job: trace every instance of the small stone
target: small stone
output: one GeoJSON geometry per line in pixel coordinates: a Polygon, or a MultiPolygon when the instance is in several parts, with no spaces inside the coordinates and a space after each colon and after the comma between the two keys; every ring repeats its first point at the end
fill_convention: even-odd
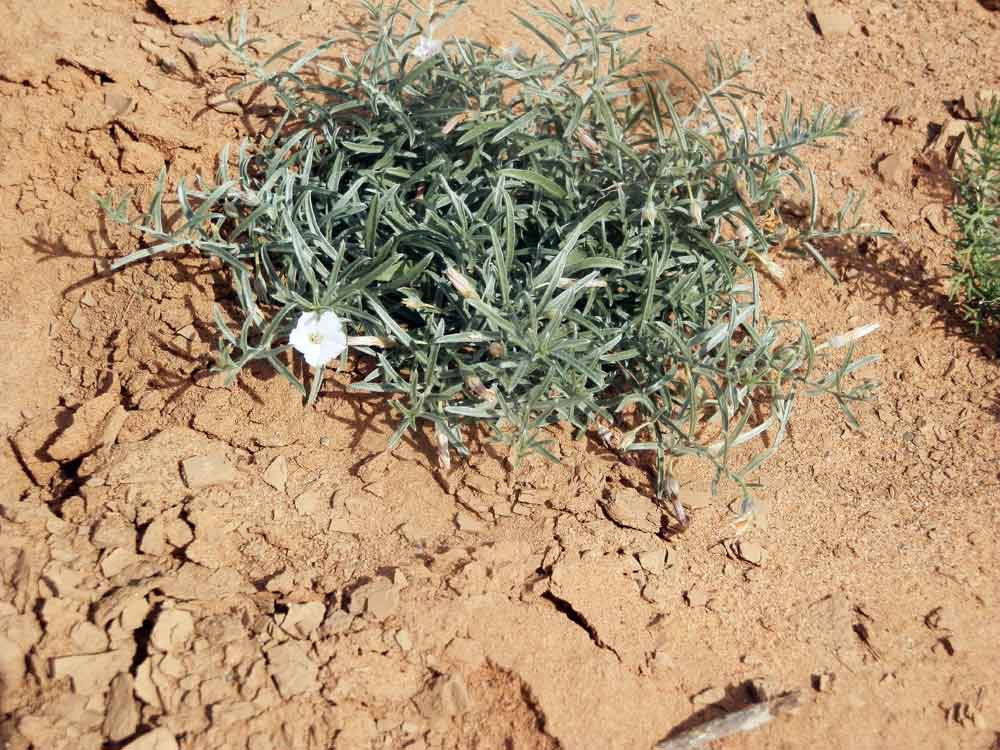
{"type": "Polygon", "coordinates": [[[285,492],[288,476],[288,463],[285,456],[277,456],[269,465],[263,474],[262,479],[269,485],[280,492],[285,492]]]}
{"type": "Polygon", "coordinates": [[[394,639],[399,647],[404,652],[409,652],[413,646],[412,636],[408,630],[404,629],[400,629],[394,634],[394,639]]]}
{"type": "Polygon", "coordinates": [[[282,594],[288,594],[294,589],[294,575],[289,571],[283,571],[271,577],[265,585],[266,590],[272,592],[282,594]]]}
{"type": "Polygon", "coordinates": [[[372,615],[376,620],[383,620],[394,614],[398,607],[399,603],[399,592],[393,587],[386,587],[373,591],[368,594],[366,611],[372,615]]]}
{"type": "Polygon", "coordinates": [[[173,547],[178,548],[184,547],[194,539],[194,534],[190,525],[184,519],[178,518],[174,518],[165,522],[164,527],[164,531],[167,543],[173,547]]]}
{"type": "Polygon", "coordinates": [[[311,488],[313,489],[307,489],[295,498],[294,503],[297,512],[305,516],[314,516],[319,514],[330,507],[330,499],[329,494],[326,490],[311,488]]]}
{"type": "Polygon", "coordinates": [[[129,97],[114,91],[107,91],[104,95],[104,100],[105,106],[109,111],[113,112],[115,117],[128,113],[132,109],[133,100],[129,97]]]}
{"type": "Polygon", "coordinates": [[[486,655],[482,646],[478,641],[467,638],[457,637],[450,642],[445,649],[444,655],[446,659],[470,671],[476,670],[486,662],[486,655]]]}
{"type": "Polygon", "coordinates": [[[812,12],[820,31],[824,37],[829,37],[847,34],[854,25],[854,20],[851,14],[842,8],[831,6],[823,5],[813,8],[812,12]]]}
{"type": "Polygon", "coordinates": [[[194,635],[194,619],[189,611],[178,609],[168,609],[160,612],[157,618],[151,633],[151,641],[153,646],[163,652],[172,652],[182,649],[194,635]]]}
{"type": "Polygon", "coordinates": [[[144,531],[140,544],[139,549],[143,554],[158,556],[167,554],[170,550],[167,544],[166,537],[166,526],[163,518],[157,518],[150,522],[144,531]]]}
{"type": "Polygon", "coordinates": [[[725,699],[726,693],[724,689],[720,687],[709,687],[691,697],[691,702],[696,705],[706,706],[718,703],[725,699]]]}
{"type": "Polygon", "coordinates": [[[322,623],[326,614],[326,607],[322,602],[314,601],[305,603],[289,605],[288,611],[284,616],[280,623],[282,629],[291,636],[297,638],[308,638],[322,623]]]}
{"type": "Polygon", "coordinates": [[[349,614],[358,615],[366,612],[372,615],[376,620],[382,620],[394,614],[399,604],[399,592],[388,578],[380,576],[373,581],[357,588],[351,593],[348,609],[349,614]]]}
{"type": "Polygon", "coordinates": [[[103,574],[106,578],[111,578],[118,574],[137,560],[137,556],[132,549],[128,549],[117,547],[108,551],[101,560],[100,567],[103,574]]]}
{"type": "Polygon", "coordinates": [[[435,682],[428,693],[417,701],[422,711],[428,718],[460,716],[471,708],[472,704],[465,681],[461,674],[455,673],[448,675],[441,675],[435,682]]]}
{"type": "Polygon", "coordinates": [[[318,676],[318,666],[309,659],[307,651],[300,641],[291,640],[271,648],[267,653],[268,667],[282,698],[288,700],[300,694],[317,692],[319,688],[318,676]]]}
{"type": "Polygon", "coordinates": [[[908,155],[901,153],[893,153],[882,159],[877,166],[879,175],[886,184],[901,188],[909,188],[912,169],[912,160],[908,155]]]}
{"type": "Polygon", "coordinates": [[[164,157],[156,148],[142,141],[127,141],[121,150],[120,164],[123,171],[134,174],[154,174],[160,171],[164,164],[164,157]]]}
{"type": "Polygon", "coordinates": [[[122,750],[178,750],[179,747],[176,738],[165,727],[160,727],[142,735],[125,746],[122,750]]]}
{"type": "Polygon", "coordinates": [[[18,643],[4,635],[0,633],[0,685],[4,686],[0,696],[0,711],[6,710],[6,703],[9,697],[16,696],[26,677],[26,656],[25,649],[18,643]]]}
{"type": "Polygon", "coordinates": [[[98,653],[103,652],[108,648],[109,640],[107,633],[102,629],[91,622],[86,621],[75,624],[70,632],[70,639],[80,652],[87,653],[98,653]]]}
{"type": "Polygon", "coordinates": [[[460,531],[475,532],[481,532],[486,528],[485,524],[468,511],[462,510],[457,513],[455,517],[455,524],[460,531]]]}
{"type": "Polygon", "coordinates": [[[625,488],[614,493],[609,501],[603,504],[610,519],[618,525],[653,534],[657,534],[661,527],[661,513],[653,502],[632,488],[625,488]]]}
{"type": "Polygon", "coordinates": [[[94,307],[97,303],[91,291],[88,288],[80,298],[80,304],[89,307],[94,307]]]}
{"type": "Polygon", "coordinates": [[[91,695],[100,693],[107,689],[111,681],[118,673],[129,669],[131,662],[131,652],[122,649],[96,654],[88,654],[57,657],[52,659],[52,675],[56,680],[67,676],[71,679],[74,692],[83,695],[91,695]]]}
{"type": "Polygon", "coordinates": [[[817,692],[828,693],[832,691],[836,680],[836,675],[832,673],[821,673],[813,675],[812,680],[813,687],[817,692]]]}
{"type": "Polygon", "coordinates": [[[139,707],[135,699],[132,675],[126,673],[120,673],[112,680],[108,697],[104,723],[102,728],[105,736],[113,742],[118,742],[132,735],[136,730],[140,718],[139,707]]]}
{"type": "Polygon", "coordinates": [[[119,547],[131,551],[135,549],[136,543],[136,534],[135,527],[124,518],[117,515],[106,515],[95,525],[91,538],[93,544],[100,549],[119,547]]]}
{"type": "Polygon", "coordinates": [[[85,402],[74,411],[71,424],[52,442],[47,451],[49,456],[58,461],[71,461],[91,453],[104,445],[103,436],[109,419],[120,419],[110,416],[115,407],[120,407],[117,393],[110,391],[85,402]]]}
{"type": "Polygon", "coordinates": [[[766,558],[768,552],[762,547],[754,543],[742,541],[735,544],[736,552],[741,559],[754,565],[762,565],[766,558]]]}
{"type": "Polygon", "coordinates": [[[696,585],[686,592],[685,597],[689,606],[693,608],[706,606],[709,602],[711,598],[707,592],[699,586],[696,585]]]}
{"type": "Polygon", "coordinates": [[[641,567],[648,573],[656,575],[662,573],[665,563],[665,555],[662,549],[650,550],[639,553],[636,557],[641,567]]]}
{"type": "Polygon", "coordinates": [[[196,489],[214,485],[230,483],[239,480],[239,473],[222,454],[213,454],[188,458],[181,462],[182,475],[186,485],[192,489],[196,489]]]}
{"type": "Polygon", "coordinates": [[[920,212],[921,219],[927,222],[927,223],[935,233],[943,235],[948,233],[947,220],[947,216],[945,206],[941,203],[932,203],[925,206],[920,212]]]}
{"type": "Polygon", "coordinates": [[[195,341],[198,337],[197,330],[193,324],[187,324],[176,331],[174,334],[188,341],[195,341]]]}

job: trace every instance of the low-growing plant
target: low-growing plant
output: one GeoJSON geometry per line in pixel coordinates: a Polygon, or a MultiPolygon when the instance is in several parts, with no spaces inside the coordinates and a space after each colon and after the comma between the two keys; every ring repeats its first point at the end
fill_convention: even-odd
{"type": "Polygon", "coordinates": [[[966,130],[967,145],[960,149],[960,167],[955,181],[956,201],[950,209],[958,228],[950,292],[953,299],[959,300],[964,317],[979,331],[982,326],[1000,321],[1000,100],[994,99],[979,111],[977,123],[966,130]]]}
{"type": "Polygon", "coordinates": [[[535,9],[536,21],[517,17],[546,53],[532,54],[461,39],[438,40],[434,32],[458,3],[438,2],[438,13],[385,2],[364,4],[367,20],[352,38],[364,51],[331,63],[332,40],[286,64],[294,44],[261,62],[242,22],[231,22],[227,36],[213,39],[247,67],[247,77],[228,92],[268,87],[282,107],[282,118],[265,141],[241,144],[234,174],[224,149],[214,183],[178,186],[179,221],[170,229],[163,218],[163,173],[149,210],[130,221],[126,201],[103,200],[110,215],[140,231],[149,245],[116,262],[117,267],[182,247],[221,259],[231,274],[240,320],[234,326],[217,307],[220,370],[233,377],[250,361],[266,360],[313,402],[331,362],[345,362],[349,346],[371,365],[349,388],[387,396],[400,421],[390,443],[426,424],[432,424],[444,466],[452,448],[467,454],[464,426],[484,425],[518,457],[528,450],[548,455],[545,426],[558,422],[596,433],[616,449],[654,456],[657,493],[685,520],[671,477],[673,462],[683,456],[699,456],[741,487],[746,512],[751,508],[750,473],[779,447],[800,394],[832,395],[853,424],[850,405],[870,392],[871,382],[852,382],[855,372],[876,358],[854,358],[854,341],[878,326],[866,326],[817,345],[802,322],[766,318],[758,269],[780,277],[779,249],[810,255],[827,270],[816,242],[869,231],[857,223],[858,198],[852,194],[826,227],[820,225],[816,180],[798,156],[803,148],[843,134],[856,115],[821,106],[810,113],[787,102],[776,124],[770,126],[753,104],[760,95],[740,82],[749,65],[710,51],[705,86],[669,61],[656,66],[685,82],[685,95],[642,68],[621,42],[645,30],[618,30],[612,16],[575,3],[567,13],[535,9]],[[784,224],[779,209],[790,186],[804,194],[810,206],[807,225],[796,230],[784,224]],[[736,448],[767,437],[766,447],[736,466],[736,448]]]}

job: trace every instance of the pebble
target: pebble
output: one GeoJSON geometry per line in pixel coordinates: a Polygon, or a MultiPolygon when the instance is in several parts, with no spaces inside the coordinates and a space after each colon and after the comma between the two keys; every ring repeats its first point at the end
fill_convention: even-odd
{"type": "Polygon", "coordinates": [[[768,551],[756,543],[741,541],[735,545],[737,553],[741,559],[754,565],[762,565],[766,558],[768,551]]]}
{"type": "Polygon", "coordinates": [[[168,609],[159,613],[151,633],[151,641],[153,646],[163,652],[171,652],[181,650],[194,635],[194,619],[189,611],[178,609],[168,609]]]}
{"type": "Polygon", "coordinates": [[[693,608],[706,606],[710,600],[710,596],[705,590],[698,586],[695,586],[686,592],[685,597],[689,606],[693,608]]]}
{"type": "Polygon", "coordinates": [[[288,464],[286,456],[277,456],[269,465],[263,474],[262,479],[269,485],[280,492],[285,492],[288,476],[288,464]]]}
{"type": "Polygon", "coordinates": [[[402,651],[407,652],[411,650],[413,646],[413,642],[412,637],[409,631],[405,629],[401,629],[395,632],[394,638],[397,644],[402,651]]]}
{"type": "Polygon", "coordinates": [[[56,680],[67,676],[71,679],[74,692],[84,695],[91,695],[100,693],[107,689],[114,677],[118,674],[129,669],[131,662],[131,655],[129,651],[122,649],[101,653],[63,656],[52,659],[52,675],[56,680]]]}
{"type": "Polygon", "coordinates": [[[812,12],[820,31],[824,37],[829,37],[847,34],[854,25],[854,20],[851,14],[845,10],[837,7],[823,5],[814,8],[812,12]]]}
{"type": "Polygon", "coordinates": [[[133,677],[127,673],[120,673],[112,680],[109,692],[104,722],[102,728],[105,736],[113,742],[118,742],[132,735],[138,726],[140,717],[139,708],[134,695],[133,677]]]}
{"type": "Polygon", "coordinates": [[[487,526],[469,511],[462,510],[457,513],[455,517],[455,524],[459,530],[471,532],[482,532],[487,526]]]}
{"type": "Polygon", "coordinates": [[[878,173],[884,182],[895,187],[905,188],[910,186],[910,179],[912,168],[912,160],[908,155],[901,153],[892,153],[881,160],[877,166],[878,173]]]}
{"type": "Polygon", "coordinates": [[[282,698],[288,700],[300,694],[317,692],[319,688],[318,676],[318,666],[310,660],[305,646],[299,641],[291,640],[274,647],[267,652],[268,667],[282,698]]]}
{"type": "Polygon", "coordinates": [[[632,488],[625,488],[614,493],[609,501],[604,504],[608,516],[618,525],[653,534],[658,534],[661,526],[660,522],[661,514],[653,502],[632,488]]]}
{"type": "Polygon", "coordinates": [[[665,555],[662,549],[648,550],[637,554],[636,557],[640,565],[647,573],[656,574],[662,573],[665,563],[665,555]]]}
{"type": "Polygon", "coordinates": [[[239,473],[222,454],[211,454],[213,455],[198,456],[185,459],[181,462],[181,472],[185,483],[189,488],[194,489],[215,485],[236,482],[239,478],[239,473]]]}
{"type": "Polygon", "coordinates": [[[322,602],[315,601],[305,603],[289,604],[288,610],[280,622],[281,628],[292,637],[299,638],[307,638],[320,626],[326,615],[326,607],[322,602]]]}
{"type": "Polygon", "coordinates": [[[920,218],[928,223],[928,224],[935,233],[943,235],[948,233],[947,220],[947,216],[945,206],[941,203],[932,203],[923,207],[920,212],[920,218]]]}

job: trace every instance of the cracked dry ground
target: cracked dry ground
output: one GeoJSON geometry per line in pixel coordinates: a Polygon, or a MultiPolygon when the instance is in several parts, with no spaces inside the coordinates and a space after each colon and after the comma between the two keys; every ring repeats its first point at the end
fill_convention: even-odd
{"type": "MultiPolygon", "coordinates": [[[[98,269],[135,245],[125,234],[102,226],[89,195],[131,185],[141,197],[163,162],[175,176],[210,169],[219,147],[263,126],[253,107],[240,117],[206,108],[206,98],[236,79],[222,56],[191,43],[188,32],[219,29],[224,2],[0,2],[0,337],[0,382],[0,742],[17,749],[100,748],[648,748],[671,732],[747,703],[746,681],[760,677],[775,691],[802,689],[801,709],[755,732],[716,743],[725,748],[991,747],[1000,728],[998,532],[998,370],[991,344],[965,336],[948,313],[941,279],[949,252],[937,205],[946,198],[943,140],[928,144],[928,133],[961,131],[948,106],[998,83],[998,16],[976,2],[841,3],[822,37],[799,4],[636,0],[618,9],[653,27],[639,42],[650,62],[663,52],[690,66],[709,40],[732,52],[748,47],[759,62],[752,79],[774,109],[782,93],[868,111],[849,139],[810,156],[827,194],[868,189],[867,219],[895,228],[897,240],[828,249],[842,284],[835,286],[809,264],[789,259],[784,284],[765,289],[773,315],[804,318],[819,336],[876,319],[885,327],[864,349],[883,354],[878,401],[861,409],[862,435],[844,431],[831,404],[803,403],[783,451],[759,473],[768,523],[729,545],[731,493],[698,504],[693,530],[665,541],[646,475],[557,430],[559,466],[530,462],[513,472],[487,447],[444,478],[436,473],[421,440],[381,454],[392,423],[380,403],[346,394],[347,376],[328,385],[317,409],[306,409],[285,383],[263,371],[248,372],[229,390],[209,374],[212,302],[229,294],[219,268],[189,259],[160,260],[108,277],[98,269]]],[[[332,30],[353,12],[340,2],[251,3],[250,20],[277,44],[309,30],[332,30]]],[[[474,1],[462,26],[471,33],[531,44],[506,15],[519,3],[474,1]]]]}

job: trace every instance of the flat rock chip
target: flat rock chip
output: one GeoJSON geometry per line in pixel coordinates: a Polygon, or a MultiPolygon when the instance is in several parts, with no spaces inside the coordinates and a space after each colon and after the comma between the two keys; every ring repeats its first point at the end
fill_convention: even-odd
{"type": "Polygon", "coordinates": [[[357,588],[351,594],[349,608],[349,613],[356,615],[366,612],[378,620],[383,620],[394,614],[399,604],[399,592],[388,578],[380,576],[373,581],[357,588]]]}
{"type": "Polygon", "coordinates": [[[269,465],[263,474],[262,478],[268,485],[281,492],[285,492],[288,476],[288,465],[286,457],[282,456],[277,456],[269,465]]]}
{"type": "Polygon", "coordinates": [[[909,156],[903,153],[894,153],[887,156],[879,162],[877,166],[878,172],[883,181],[890,185],[903,188],[909,187],[912,168],[912,161],[909,156]]]}
{"type": "Polygon", "coordinates": [[[320,626],[326,616],[326,607],[322,602],[315,601],[289,605],[288,610],[280,622],[281,628],[292,637],[299,638],[306,638],[320,626]]]}
{"type": "Polygon", "coordinates": [[[755,565],[761,565],[765,561],[768,551],[756,543],[741,541],[735,546],[740,559],[755,565]]]}
{"type": "Polygon", "coordinates": [[[310,660],[306,648],[298,641],[288,641],[271,649],[267,653],[269,671],[282,698],[288,700],[300,694],[316,692],[319,688],[318,673],[318,665],[310,660]]]}
{"type": "Polygon", "coordinates": [[[189,488],[194,489],[235,482],[239,479],[239,473],[222,454],[212,454],[187,458],[181,462],[182,475],[186,484],[189,488]]]}
{"type": "Polygon", "coordinates": [[[120,649],[97,654],[90,654],[63,656],[52,659],[52,674],[55,679],[70,677],[75,692],[84,695],[91,695],[105,691],[114,677],[120,672],[128,670],[131,664],[132,656],[130,650],[120,649]]]}
{"type": "Polygon", "coordinates": [[[151,641],[154,647],[164,652],[170,652],[182,649],[194,635],[194,619],[189,611],[177,609],[161,611],[157,618],[151,633],[151,641]]]}
{"type": "Polygon", "coordinates": [[[931,228],[935,233],[944,235],[948,232],[946,208],[943,203],[932,203],[923,207],[920,212],[920,216],[931,228]]]}
{"type": "Polygon", "coordinates": [[[179,746],[175,737],[166,728],[160,727],[144,734],[126,745],[122,750],[178,750],[179,746]]]}
{"type": "Polygon", "coordinates": [[[36,484],[44,485],[55,475],[59,468],[58,462],[53,459],[44,446],[58,429],[59,410],[53,410],[28,421],[15,435],[12,442],[16,453],[36,484]]]}
{"type": "Polygon", "coordinates": [[[854,20],[850,13],[840,8],[823,5],[813,9],[813,15],[820,30],[824,37],[829,37],[847,34],[854,25],[854,20]]]}
{"type": "Polygon", "coordinates": [[[4,688],[0,693],[0,711],[4,708],[5,700],[8,695],[16,694],[23,683],[26,672],[25,651],[19,644],[9,639],[4,635],[0,634],[0,684],[4,688]]]}
{"type": "Polygon", "coordinates": [[[662,512],[653,502],[632,488],[625,488],[614,493],[610,499],[604,505],[607,515],[618,525],[653,534],[660,533],[662,512]]]}
{"type": "Polygon", "coordinates": [[[108,697],[105,718],[102,729],[106,737],[114,742],[118,742],[134,734],[138,726],[140,716],[139,707],[134,695],[133,677],[127,673],[120,673],[112,680],[108,697]]]}
{"type": "Polygon", "coordinates": [[[120,407],[118,394],[110,391],[83,403],[74,413],[71,424],[52,442],[48,449],[48,454],[57,461],[66,461],[73,460],[89,453],[105,444],[105,430],[113,434],[111,440],[115,439],[123,421],[124,410],[120,407]]]}

